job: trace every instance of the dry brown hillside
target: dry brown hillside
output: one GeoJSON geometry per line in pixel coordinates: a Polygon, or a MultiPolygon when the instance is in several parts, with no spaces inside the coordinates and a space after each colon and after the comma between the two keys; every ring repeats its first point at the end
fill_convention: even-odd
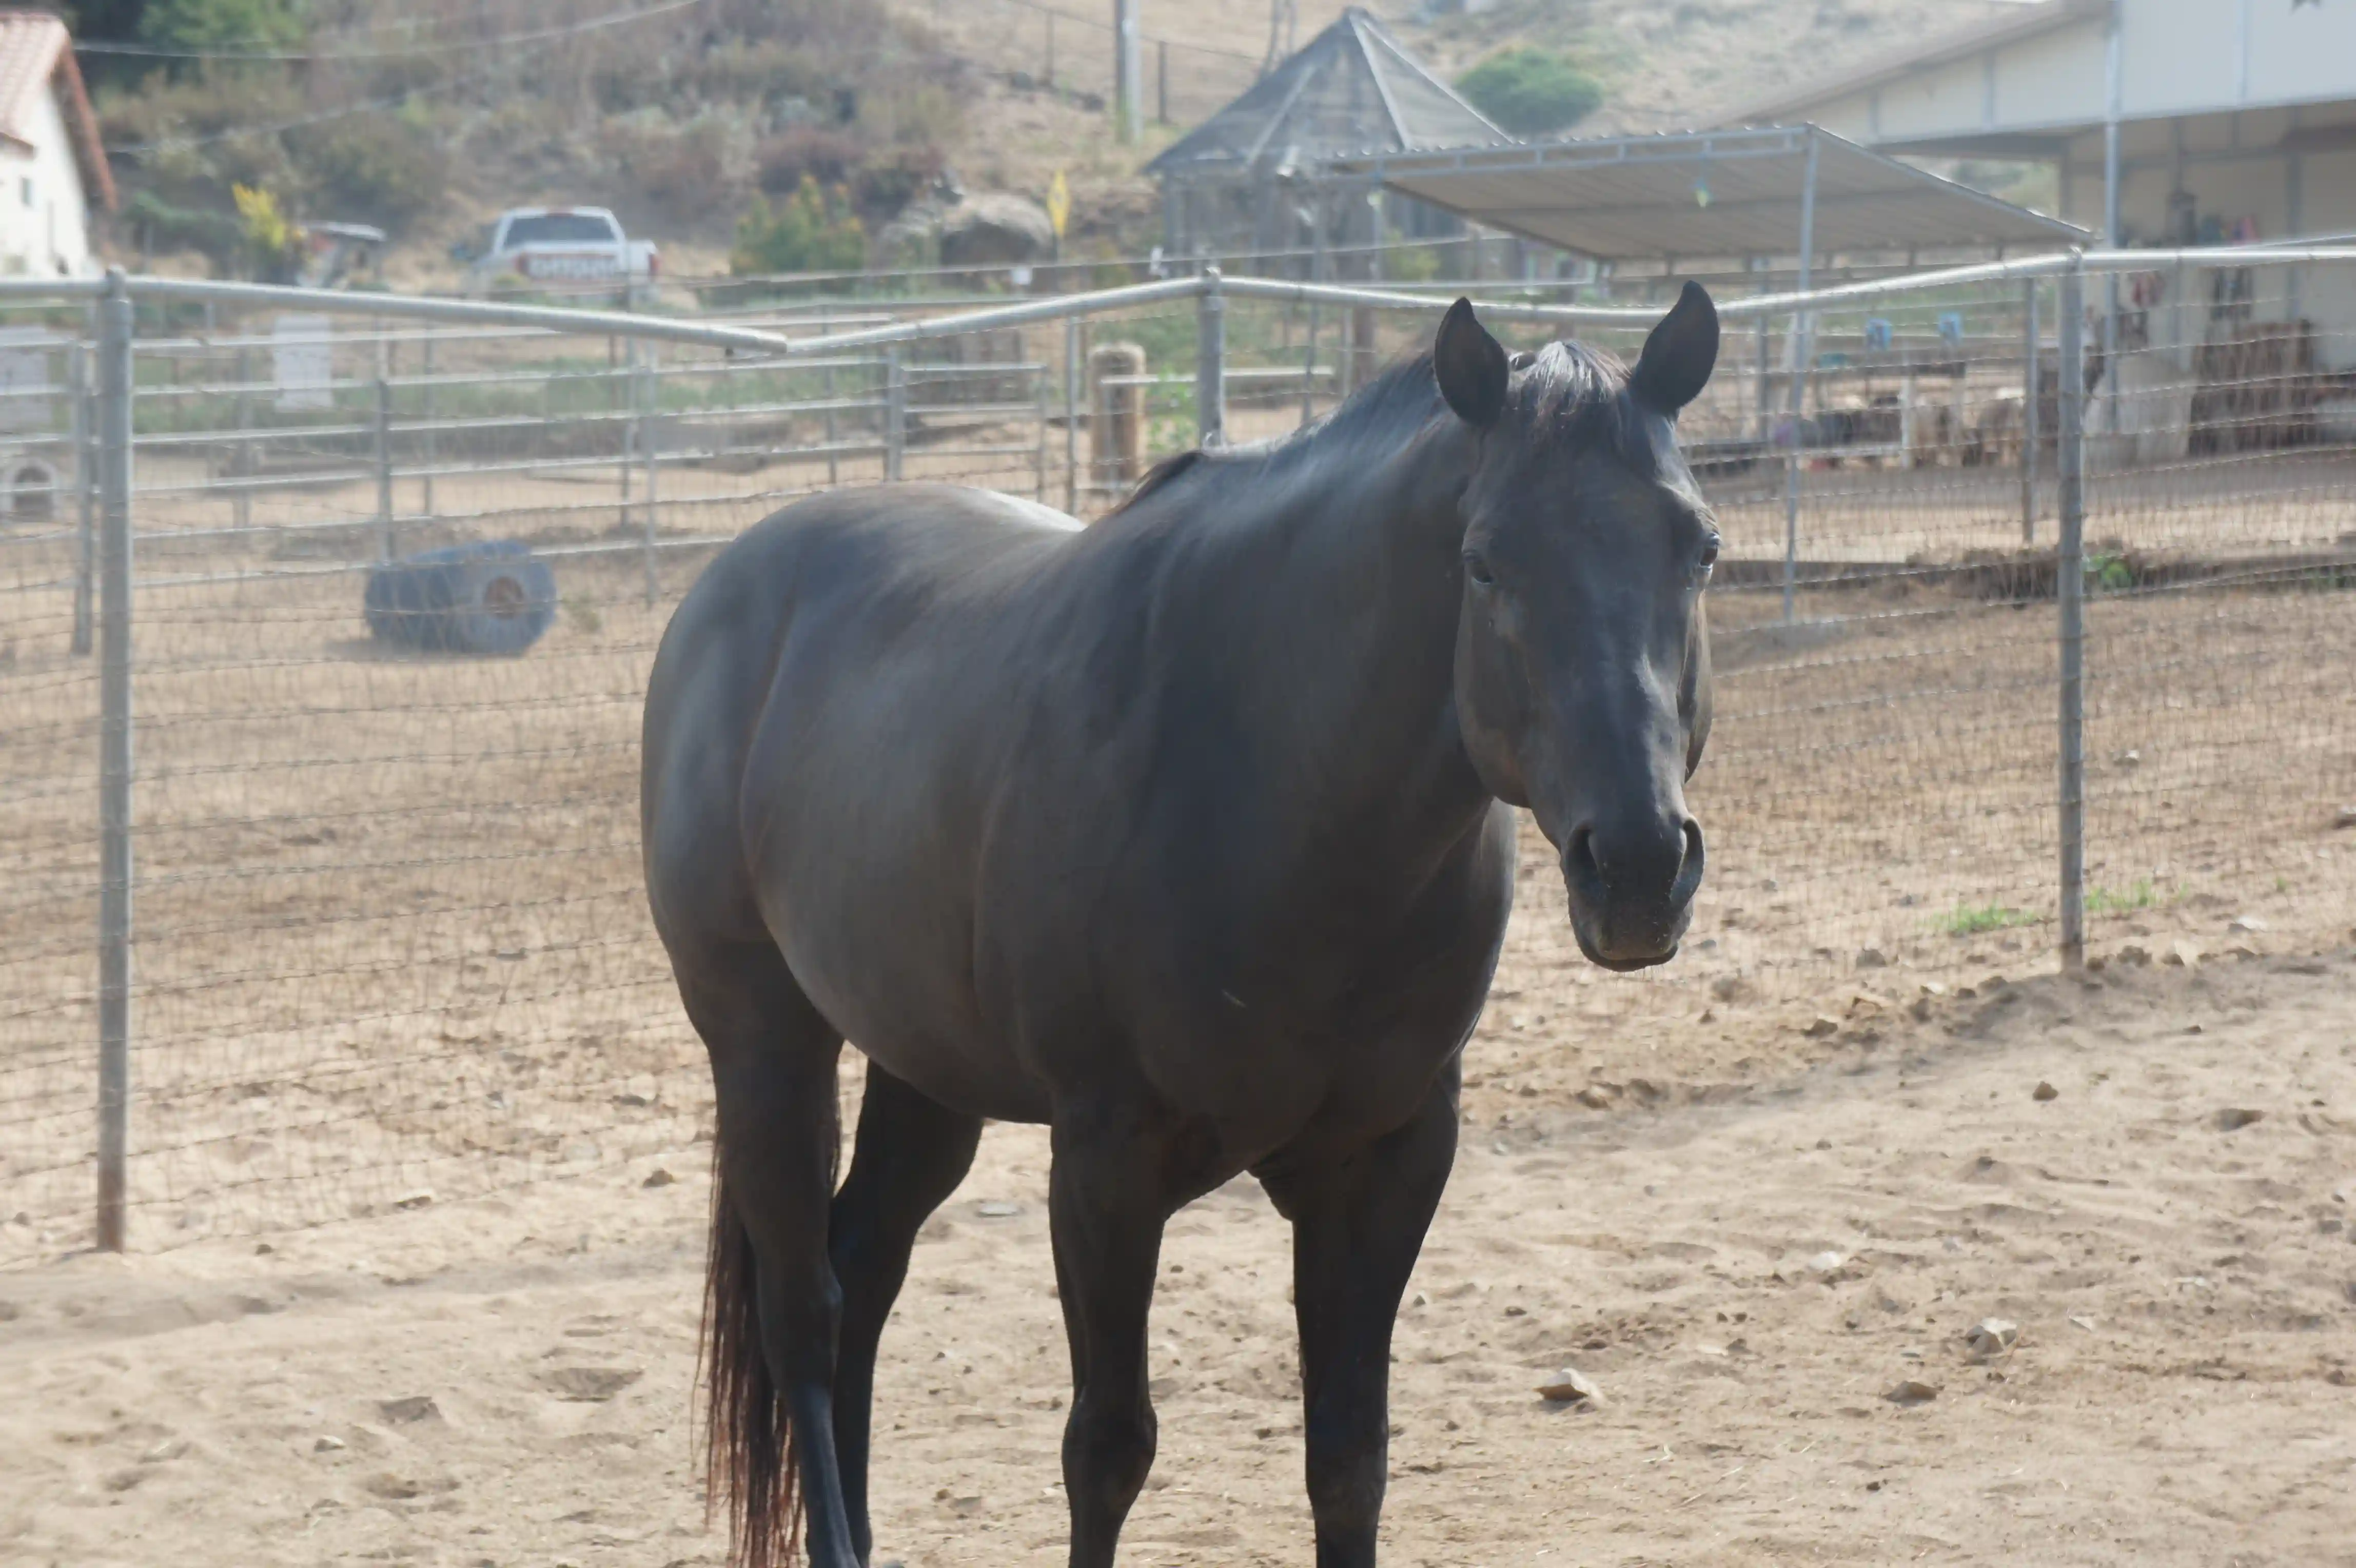
{"type": "MultiPolygon", "coordinates": [[[[1110,0],[892,0],[895,8],[973,67],[957,166],[970,185],[1039,192],[1057,167],[1066,169],[1075,191],[1076,225],[1105,241],[1139,236],[1151,209],[1151,190],[1134,173],[1142,161],[1252,83],[1269,50],[1273,0],[1141,0],[1148,117],[1167,102],[1170,124],[1151,125],[1140,150],[1115,145],[1103,101],[1111,91],[1110,0]]],[[[1368,0],[1368,5],[1446,80],[1512,43],[1537,43],[1577,55],[1607,86],[1606,103],[1580,128],[1582,133],[1671,129],[1711,122],[1748,98],[1812,74],[1839,70],[1929,34],[1961,27],[2007,8],[2008,0],[1501,0],[1469,16],[1446,0],[1368,0]]],[[[1291,42],[1304,42],[1342,14],[1345,0],[1294,0],[1291,42]]]]}
{"type": "MultiPolygon", "coordinates": [[[[739,219],[760,199],[789,197],[805,176],[846,193],[872,237],[946,165],[969,189],[1042,195],[1058,169],[1072,182],[1074,241],[1082,253],[1135,252],[1159,235],[1157,205],[1141,164],[1255,81],[1268,61],[1334,21],[1344,0],[1141,0],[1146,104],[1153,123],[1140,146],[1119,145],[1110,132],[1111,0],[674,0],[616,10],[616,0],[308,0],[305,64],[98,61],[93,78],[105,136],[129,201],[113,227],[116,248],[144,261],[255,274],[230,199],[236,184],[267,189],[294,219],[377,221],[394,234],[393,283],[447,286],[458,274],[444,251],[502,207],[602,202],[664,247],[674,276],[727,269],[739,219]]],[[[1581,132],[1675,128],[1716,119],[1752,94],[1991,13],[1995,0],[1369,0],[1406,43],[1449,80],[1501,48],[1528,41],[1569,52],[1604,85],[1607,98],[1581,132]]]]}

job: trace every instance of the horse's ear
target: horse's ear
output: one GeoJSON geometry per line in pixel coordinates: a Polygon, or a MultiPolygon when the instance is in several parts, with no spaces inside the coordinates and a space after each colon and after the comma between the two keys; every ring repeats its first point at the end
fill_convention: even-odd
{"type": "Polygon", "coordinates": [[[1712,374],[1719,345],[1719,320],[1713,303],[1702,285],[1688,280],[1671,311],[1653,328],[1629,381],[1629,392],[1635,402],[1672,418],[1698,394],[1712,374]]]}
{"type": "Polygon", "coordinates": [[[1470,300],[1461,297],[1448,309],[1436,336],[1433,360],[1439,388],[1451,409],[1466,423],[1479,428],[1493,424],[1504,409],[1509,372],[1506,352],[1476,319],[1470,300]]]}

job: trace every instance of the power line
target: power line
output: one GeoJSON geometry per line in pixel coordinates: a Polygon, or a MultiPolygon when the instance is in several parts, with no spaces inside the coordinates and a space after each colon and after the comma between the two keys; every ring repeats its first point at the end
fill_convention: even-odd
{"type": "Polygon", "coordinates": [[[324,52],[258,48],[185,49],[134,44],[80,41],[74,46],[78,54],[183,60],[318,63],[414,58],[472,51],[497,47],[552,41],[605,28],[626,26],[703,5],[704,0],[666,0],[663,4],[609,13],[577,22],[489,38],[391,48],[324,52]]]}

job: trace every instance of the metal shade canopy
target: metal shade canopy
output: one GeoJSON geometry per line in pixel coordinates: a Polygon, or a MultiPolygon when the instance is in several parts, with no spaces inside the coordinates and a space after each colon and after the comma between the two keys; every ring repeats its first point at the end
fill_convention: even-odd
{"type": "Polygon", "coordinates": [[[2089,242],[2087,231],[1880,156],[1815,126],[1801,126],[1636,136],[1419,153],[1365,153],[1332,161],[1333,173],[1373,177],[1385,186],[1484,225],[1601,260],[1796,255],[1803,252],[1804,207],[1813,209],[1813,253],[2001,246],[2055,248],[2089,242]]]}
{"type": "Polygon", "coordinates": [[[1335,154],[1511,145],[1511,139],[1435,77],[1364,7],[1353,6],[1299,51],[1146,166],[1146,173],[1164,178],[1269,171],[1289,175],[1304,171],[1335,154]]]}

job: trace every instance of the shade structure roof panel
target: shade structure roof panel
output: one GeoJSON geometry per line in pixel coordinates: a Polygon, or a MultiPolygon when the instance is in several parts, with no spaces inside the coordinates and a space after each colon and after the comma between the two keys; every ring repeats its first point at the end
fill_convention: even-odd
{"type": "Polygon", "coordinates": [[[1811,141],[1815,151],[1815,250],[1819,253],[1980,247],[2052,248],[2087,242],[2087,232],[1858,146],[1815,126],[1606,138],[1396,154],[1373,150],[1329,160],[1330,171],[1362,177],[1482,224],[1602,260],[1796,255],[1811,141]]]}

